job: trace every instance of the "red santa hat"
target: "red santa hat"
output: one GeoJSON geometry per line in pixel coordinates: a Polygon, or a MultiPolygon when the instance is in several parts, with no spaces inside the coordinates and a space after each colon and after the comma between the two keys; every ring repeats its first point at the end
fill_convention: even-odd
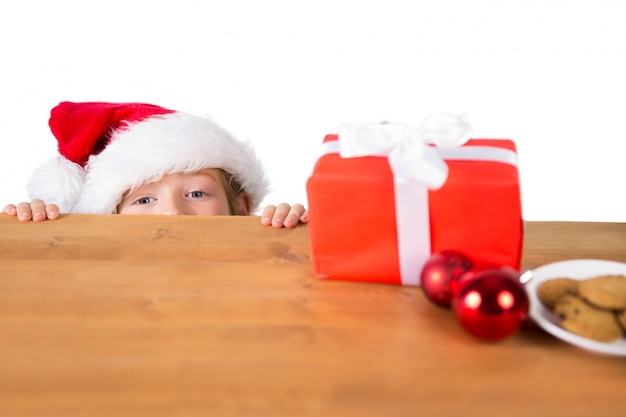
{"type": "Polygon", "coordinates": [[[189,173],[208,168],[220,168],[231,174],[250,198],[251,211],[257,210],[268,189],[268,184],[263,167],[250,142],[240,141],[210,118],[166,109],[158,106],[140,103],[62,102],[52,110],[49,125],[58,142],[59,156],[34,171],[28,185],[28,192],[31,199],[39,198],[46,202],[58,204],[62,213],[114,214],[124,193],[143,184],[160,180],[164,175],[178,173],[189,173]]]}

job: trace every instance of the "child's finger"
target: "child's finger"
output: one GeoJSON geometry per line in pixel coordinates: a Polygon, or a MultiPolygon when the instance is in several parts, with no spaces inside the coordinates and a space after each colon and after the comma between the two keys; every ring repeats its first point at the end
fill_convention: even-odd
{"type": "Polygon", "coordinates": [[[54,204],[50,204],[45,206],[46,216],[48,219],[53,220],[58,218],[60,213],[59,207],[54,204]]]}
{"type": "Polygon", "coordinates": [[[272,227],[282,227],[291,209],[290,205],[286,203],[280,203],[276,208],[274,215],[272,219],[272,227]]]}
{"type": "Polygon", "coordinates": [[[272,205],[267,205],[264,209],[261,216],[261,221],[263,225],[271,225],[274,214],[276,210],[276,206],[272,205]]]}
{"type": "Polygon", "coordinates": [[[17,209],[15,205],[13,204],[7,204],[9,205],[5,206],[2,212],[10,216],[16,216],[17,214],[17,209]]]}
{"type": "Polygon", "coordinates": [[[42,221],[47,219],[46,206],[43,201],[39,199],[31,200],[30,207],[31,216],[33,221],[42,221]]]}
{"type": "Polygon", "coordinates": [[[32,214],[31,207],[30,203],[24,202],[22,202],[16,205],[16,214],[18,218],[19,221],[28,221],[32,220],[32,214]]]}
{"type": "Polygon", "coordinates": [[[301,221],[302,217],[305,212],[304,206],[301,204],[294,204],[294,206],[290,209],[288,214],[284,222],[285,227],[294,227],[301,221]]]}

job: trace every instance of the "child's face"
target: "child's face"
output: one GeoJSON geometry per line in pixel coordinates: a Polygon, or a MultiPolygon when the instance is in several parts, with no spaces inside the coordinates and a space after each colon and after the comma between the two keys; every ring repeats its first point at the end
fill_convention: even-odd
{"type": "Polygon", "coordinates": [[[145,184],[130,193],[125,194],[118,207],[118,214],[150,214],[173,215],[230,215],[228,200],[223,184],[219,177],[220,173],[217,169],[206,169],[195,173],[187,174],[173,174],[164,176],[160,181],[145,184]]]}

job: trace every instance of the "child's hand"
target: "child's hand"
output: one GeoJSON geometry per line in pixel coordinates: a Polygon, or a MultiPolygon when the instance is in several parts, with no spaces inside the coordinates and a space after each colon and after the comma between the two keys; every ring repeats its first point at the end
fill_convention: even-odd
{"type": "Polygon", "coordinates": [[[261,221],[263,225],[270,225],[277,228],[285,227],[292,228],[296,226],[300,223],[306,223],[308,220],[308,213],[302,204],[294,204],[293,207],[286,203],[282,203],[277,206],[270,205],[265,208],[261,216],[261,221]]]}
{"type": "Polygon", "coordinates": [[[54,204],[45,204],[42,200],[36,199],[29,203],[23,202],[16,205],[12,204],[8,204],[3,210],[2,212],[10,216],[16,216],[19,221],[42,221],[48,219],[53,220],[59,218],[60,211],[58,206],[54,204]]]}

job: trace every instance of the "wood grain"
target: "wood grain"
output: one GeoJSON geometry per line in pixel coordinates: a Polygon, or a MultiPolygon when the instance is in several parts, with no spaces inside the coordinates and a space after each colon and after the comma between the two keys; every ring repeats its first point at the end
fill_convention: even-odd
{"type": "MultiPolygon", "coordinates": [[[[512,338],[493,344],[475,339],[463,331],[450,313],[427,302],[419,288],[317,280],[312,276],[307,226],[284,231],[261,226],[257,217],[113,216],[67,215],[56,221],[23,224],[0,214],[0,416],[412,416],[421,415],[444,416],[624,416],[626,380],[626,359],[592,354],[555,339],[530,323],[512,338]]],[[[561,259],[596,258],[626,261],[626,224],[543,222],[528,222],[523,262],[525,269],[561,259]]]]}
{"type": "Polygon", "coordinates": [[[602,259],[626,262],[626,223],[590,222],[526,222],[522,266],[526,268],[533,268],[547,263],[570,259],[602,259]]]}

